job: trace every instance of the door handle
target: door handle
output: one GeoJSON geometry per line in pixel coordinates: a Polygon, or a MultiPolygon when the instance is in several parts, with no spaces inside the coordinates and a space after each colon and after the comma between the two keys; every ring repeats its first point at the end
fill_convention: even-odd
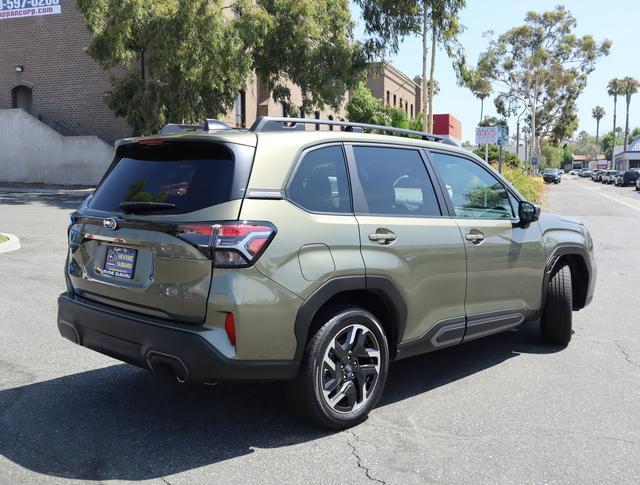
{"type": "Polygon", "coordinates": [[[485,240],[485,235],[481,233],[470,233],[465,235],[465,239],[475,244],[479,244],[485,240]]]}
{"type": "Polygon", "coordinates": [[[379,231],[368,235],[370,241],[377,242],[381,244],[389,244],[397,239],[396,235],[390,231],[386,232],[379,232],[382,230],[377,230],[379,231]]]}

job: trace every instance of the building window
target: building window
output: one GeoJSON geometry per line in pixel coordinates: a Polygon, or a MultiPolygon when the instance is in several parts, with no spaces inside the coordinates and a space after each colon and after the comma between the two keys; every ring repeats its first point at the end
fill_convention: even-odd
{"type": "Polygon", "coordinates": [[[235,107],[235,121],[236,127],[241,128],[246,127],[246,95],[244,89],[238,93],[236,98],[235,107]]]}
{"type": "Polygon", "coordinates": [[[389,105],[390,103],[390,92],[391,91],[387,90],[386,95],[386,104],[389,105]]]}
{"type": "Polygon", "coordinates": [[[393,98],[393,106],[396,106],[397,105],[396,96],[394,93],[393,98]]]}
{"type": "Polygon", "coordinates": [[[287,108],[285,103],[281,103],[282,113],[282,117],[288,117],[288,115],[287,108]]]}
{"type": "Polygon", "coordinates": [[[302,109],[304,108],[300,108],[300,118],[306,118],[306,114],[304,110],[302,109]]]}
{"type": "MultiPolygon", "coordinates": [[[[329,115],[328,118],[331,121],[335,120],[334,119],[333,115],[329,115]]],[[[332,131],[333,131],[333,125],[329,125],[329,130],[332,131]]]]}
{"type": "Polygon", "coordinates": [[[408,116],[409,110],[409,104],[407,103],[406,102],[404,106],[405,110],[405,112],[408,116]]]}
{"type": "Polygon", "coordinates": [[[414,116],[414,111],[413,104],[411,104],[410,107],[410,115],[412,119],[414,116]]]}
{"type": "MultiPolygon", "coordinates": [[[[320,118],[320,113],[319,111],[315,111],[314,115],[316,120],[319,120],[320,118]]],[[[315,125],[315,130],[318,131],[320,130],[320,125],[318,124],[315,125]]]]}
{"type": "Polygon", "coordinates": [[[21,85],[12,89],[11,93],[12,101],[12,108],[17,109],[23,109],[28,113],[32,113],[32,89],[27,86],[21,85]]]}

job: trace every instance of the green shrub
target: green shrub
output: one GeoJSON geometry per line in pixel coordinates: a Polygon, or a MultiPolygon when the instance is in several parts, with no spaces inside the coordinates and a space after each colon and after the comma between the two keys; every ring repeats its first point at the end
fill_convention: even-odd
{"type": "Polygon", "coordinates": [[[542,202],[544,189],[544,183],[541,177],[533,176],[527,173],[526,171],[519,167],[514,167],[507,165],[503,166],[502,174],[522,195],[527,200],[539,204],[542,202]]]}

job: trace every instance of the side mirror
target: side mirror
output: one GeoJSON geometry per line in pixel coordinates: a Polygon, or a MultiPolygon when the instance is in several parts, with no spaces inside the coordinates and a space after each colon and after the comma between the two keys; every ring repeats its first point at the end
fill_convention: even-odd
{"type": "Polygon", "coordinates": [[[520,201],[518,209],[518,214],[521,224],[528,224],[534,222],[538,220],[540,215],[540,207],[530,202],[526,201],[520,201]]]}

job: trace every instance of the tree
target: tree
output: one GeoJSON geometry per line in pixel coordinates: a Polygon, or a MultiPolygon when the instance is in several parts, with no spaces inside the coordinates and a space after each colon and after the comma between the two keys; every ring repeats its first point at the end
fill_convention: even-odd
{"type": "Polygon", "coordinates": [[[599,150],[594,137],[585,131],[581,131],[572,143],[573,153],[577,155],[582,155],[586,156],[587,161],[596,160],[599,150]]]}
{"type": "Polygon", "coordinates": [[[231,111],[236,98],[256,73],[276,100],[291,105],[288,81],[301,87],[303,98],[302,107],[306,110],[327,104],[337,108],[341,103],[346,90],[354,88],[364,75],[365,60],[361,46],[354,41],[348,0],[258,0],[254,2],[239,0],[224,2],[220,0],[77,0],[92,38],[86,51],[106,69],[121,68],[124,74],[113,78],[108,105],[120,116],[125,117],[136,134],[150,134],[169,121],[194,123],[231,111]],[[138,63],[144,58],[146,68],[143,73],[138,63]]]}
{"type": "Polygon", "coordinates": [[[492,94],[493,89],[490,81],[481,77],[481,74],[477,71],[469,71],[465,79],[462,84],[469,88],[473,95],[481,101],[480,122],[482,122],[484,116],[483,109],[484,100],[492,94]]]}
{"type": "Polygon", "coordinates": [[[627,149],[627,145],[629,130],[629,109],[631,98],[633,94],[637,93],[640,83],[635,79],[631,77],[626,77],[621,80],[621,89],[622,93],[625,97],[626,107],[626,118],[625,122],[624,143],[624,151],[628,150],[627,149]]]}
{"type": "MultiPolygon", "coordinates": [[[[431,8],[430,12],[432,41],[431,50],[430,80],[434,80],[435,72],[436,48],[439,43],[444,47],[448,55],[460,65],[464,65],[464,56],[462,48],[457,41],[458,35],[465,29],[460,22],[459,13],[466,5],[466,0],[431,0],[431,8]]],[[[433,130],[433,117],[434,83],[430,82],[429,85],[429,108],[428,106],[429,117],[426,131],[430,134],[433,130]]]]}
{"type": "Polygon", "coordinates": [[[598,105],[599,106],[595,106],[592,110],[592,116],[596,121],[596,134],[595,143],[598,148],[599,146],[599,129],[600,121],[605,115],[606,114],[604,108],[598,105]]]}
{"type": "Polygon", "coordinates": [[[614,147],[623,144],[623,141],[620,133],[616,133],[616,137],[614,142],[614,136],[612,131],[610,131],[601,138],[600,143],[600,147],[605,156],[608,161],[613,161],[613,157],[614,147]]]}
{"type": "Polygon", "coordinates": [[[422,37],[422,107],[423,117],[427,122],[427,130],[429,130],[429,107],[433,105],[434,86],[428,82],[435,77],[435,47],[439,42],[444,46],[448,54],[453,59],[457,74],[460,75],[461,68],[464,64],[462,49],[456,41],[456,37],[462,28],[457,16],[459,11],[466,4],[466,0],[355,0],[361,9],[365,25],[365,32],[371,37],[366,43],[367,52],[383,56],[389,52],[397,54],[401,40],[410,35],[416,35],[422,37]],[[429,39],[432,49],[430,76],[427,76],[429,39]],[[431,28],[431,37],[428,36],[431,28]]]}
{"type": "MultiPolygon", "coordinates": [[[[613,131],[615,132],[617,128],[617,97],[622,94],[622,84],[620,79],[614,78],[609,81],[607,87],[607,92],[609,96],[613,96],[614,105],[613,118],[613,131]]],[[[612,155],[607,157],[607,159],[613,161],[612,155]]],[[[610,152],[613,153],[613,147],[610,152]]],[[[613,134],[611,138],[613,141],[613,134]]]]}
{"type": "Polygon", "coordinates": [[[347,118],[352,122],[369,123],[376,123],[379,119],[384,110],[382,102],[377,98],[373,94],[362,82],[354,91],[346,105],[347,118]]]}
{"type": "Polygon", "coordinates": [[[529,12],[525,19],[525,24],[509,30],[490,43],[489,47],[480,57],[478,69],[483,78],[496,81],[502,89],[496,100],[496,106],[502,106],[501,115],[508,116],[505,110],[517,103],[526,110],[532,134],[532,154],[540,154],[541,143],[548,139],[557,143],[577,129],[576,100],[584,89],[588,75],[594,70],[598,59],[608,54],[611,43],[607,40],[599,43],[590,35],[579,37],[573,33],[576,26],[575,18],[564,7],[558,6],[555,10],[543,13],[529,12]]]}
{"type": "Polygon", "coordinates": [[[635,127],[628,136],[627,139],[629,144],[634,138],[640,136],[640,127],[635,127]]]}
{"type": "Polygon", "coordinates": [[[560,164],[563,159],[563,149],[559,147],[555,144],[548,140],[543,140],[540,153],[541,155],[541,168],[545,168],[550,167],[556,168],[560,167],[560,164]]]}

